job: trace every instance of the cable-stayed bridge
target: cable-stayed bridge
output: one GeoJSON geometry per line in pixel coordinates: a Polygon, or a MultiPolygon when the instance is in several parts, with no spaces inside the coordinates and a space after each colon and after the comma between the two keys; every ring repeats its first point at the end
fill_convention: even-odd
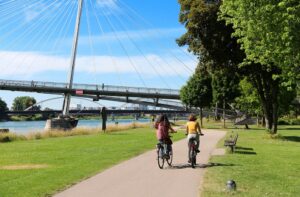
{"type": "Polygon", "coordinates": [[[102,84],[98,85],[86,84],[78,84],[74,83],[72,88],[68,88],[68,84],[66,83],[47,82],[35,81],[7,80],[0,80],[0,89],[3,90],[17,91],[28,92],[35,92],[49,94],[57,94],[62,95],[69,94],[73,96],[89,98],[93,99],[94,101],[101,100],[105,100],[138,104],[160,107],[179,110],[183,110],[184,107],[179,100],[180,99],[178,90],[170,89],[148,88],[138,87],[133,87],[115,86],[102,84]]]}

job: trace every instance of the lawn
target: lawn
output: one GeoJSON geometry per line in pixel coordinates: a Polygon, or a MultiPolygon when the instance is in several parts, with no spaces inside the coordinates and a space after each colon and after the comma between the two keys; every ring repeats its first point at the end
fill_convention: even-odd
{"type": "MultiPolygon", "coordinates": [[[[116,164],[140,154],[155,147],[156,141],[154,130],[149,128],[142,128],[140,129],[135,129],[119,132],[114,132],[107,134],[101,134],[81,136],[51,138],[38,140],[18,141],[7,143],[0,143],[1,156],[0,157],[0,197],[25,197],[48,196],[53,194],[60,190],[62,190],[69,186],[94,175],[116,164]]],[[[177,140],[185,137],[182,132],[174,135],[173,139],[177,140]]],[[[153,161],[155,164],[155,157],[153,161]]]]}
{"type": "MultiPolygon", "coordinates": [[[[300,196],[300,126],[281,126],[279,130],[279,135],[278,139],[271,139],[269,135],[262,129],[242,130],[236,130],[239,134],[236,152],[233,154],[228,154],[224,156],[213,156],[210,161],[216,164],[215,166],[207,169],[204,182],[202,196],[207,197],[229,196],[248,197],[276,197],[280,196],[289,197],[293,197],[300,196]],[[226,182],[231,179],[235,180],[237,184],[237,192],[228,192],[226,189],[226,182]]],[[[218,144],[222,147],[223,141],[218,144]]]]}

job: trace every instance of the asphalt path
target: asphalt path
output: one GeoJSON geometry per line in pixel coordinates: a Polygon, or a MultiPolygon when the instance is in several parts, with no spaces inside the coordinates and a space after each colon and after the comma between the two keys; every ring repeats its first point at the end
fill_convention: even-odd
{"type": "Polygon", "coordinates": [[[163,170],[158,168],[156,157],[156,151],[154,150],[149,151],[141,155],[119,164],[75,185],[64,191],[54,196],[57,197],[138,197],[199,197],[205,169],[213,165],[208,163],[210,156],[213,152],[217,143],[226,133],[222,131],[204,131],[205,136],[201,136],[200,150],[202,151],[197,156],[197,165],[193,170],[188,162],[187,153],[187,143],[186,139],[177,142],[173,144],[173,149],[174,155],[172,167],[165,167],[163,170]]]}

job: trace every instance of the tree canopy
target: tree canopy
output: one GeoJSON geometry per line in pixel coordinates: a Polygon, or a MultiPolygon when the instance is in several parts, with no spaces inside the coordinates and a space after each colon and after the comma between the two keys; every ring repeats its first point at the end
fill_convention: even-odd
{"type": "Polygon", "coordinates": [[[201,108],[210,106],[212,99],[212,95],[211,78],[208,72],[198,67],[195,73],[190,78],[185,86],[183,86],[180,92],[180,96],[183,103],[187,105],[189,107],[197,107],[201,108]]]}
{"type": "Polygon", "coordinates": [[[31,106],[35,104],[36,102],[35,98],[27,96],[24,96],[20,97],[16,97],[13,102],[12,107],[12,109],[18,111],[22,111],[31,106]]]}
{"type": "MultiPolygon", "coordinates": [[[[233,34],[238,40],[246,54],[245,63],[251,62],[258,63],[265,65],[269,65],[276,64],[282,71],[286,78],[291,79],[291,76],[300,78],[300,38],[299,34],[300,24],[300,0],[224,0],[220,8],[220,18],[226,20],[226,23],[233,26],[234,30],[233,34]]],[[[288,80],[287,83],[291,84],[294,81],[288,80]]]]}

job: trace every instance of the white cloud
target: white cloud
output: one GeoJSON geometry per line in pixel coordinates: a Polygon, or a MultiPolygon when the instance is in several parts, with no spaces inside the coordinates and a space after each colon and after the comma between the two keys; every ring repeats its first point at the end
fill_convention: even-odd
{"type": "Polygon", "coordinates": [[[29,6],[28,7],[24,6],[24,13],[25,17],[24,18],[26,22],[29,22],[33,20],[41,14],[42,12],[46,7],[46,5],[42,2],[38,2],[29,6]]]}
{"type": "MultiPolygon", "coordinates": [[[[190,74],[182,63],[175,58],[174,57],[160,56],[150,54],[146,55],[147,59],[143,56],[131,56],[129,61],[129,57],[107,56],[97,56],[93,57],[89,56],[78,56],[76,64],[76,72],[85,73],[104,74],[104,73],[113,75],[117,73],[122,74],[127,74],[129,73],[136,74],[135,68],[145,77],[152,77],[157,75],[157,71],[160,75],[167,76],[174,76],[178,75],[187,76],[190,74]],[[133,62],[133,66],[131,62],[133,62]]],[[[47,55],[31,52],[21,52],[1,51],[0,56],[1,61],[0,68],[1,70],[0,77],[6,77],[12,75],[16,78],[21,78],[27,75],[32,76],[52,71],[65,72],[69,69],[70,58],[47,55]]],[[[193,70],[195,67],[195,62],[190,59],[187,59],[183,62],[193,70]]]]}
{"type": "Polygon", "coordinates": [[[101,8],[102,9],[101,14],[106,15],[114,14],[122,12],[121,11],[121,10],[119,6],[117,4],[117,0],[96,0],[97,4],[97,6],[101,8]]]}
{"type": "Polygon", "coordinates": [[[101,7],[105,7],[114,8],[114,9],[118,7],[117,4],[117,0],[97,0],[97,4],[101,7]]]}

